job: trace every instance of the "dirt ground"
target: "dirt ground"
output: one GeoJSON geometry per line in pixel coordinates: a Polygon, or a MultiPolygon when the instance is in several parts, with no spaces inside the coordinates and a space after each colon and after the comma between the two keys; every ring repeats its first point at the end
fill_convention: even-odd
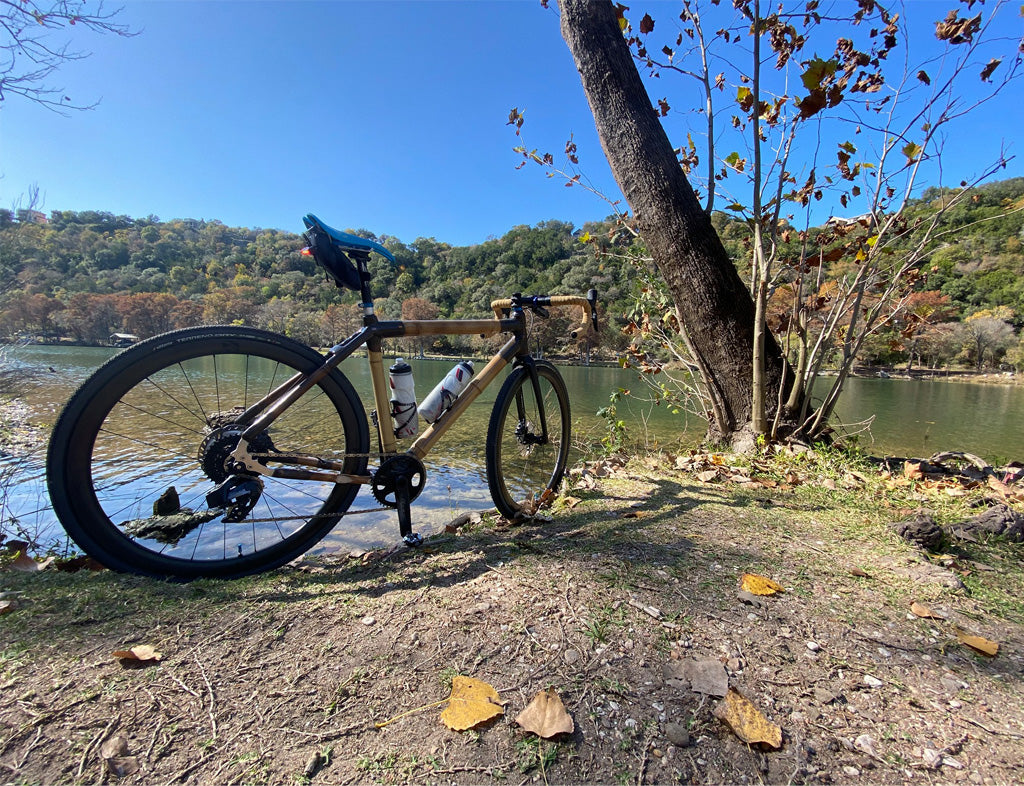
{"type": "Polygon", "coordinates": [[[701,482],[665,456],[582,474],[549,521],[517,525],[488,518],[430,540],[424,549],[307,559],[264,576],[233,582],[168,584],[105,572],[0,571],[0,587],[11,604],[0,619],[0,781],[14,783],[346,784],[351,783],[1018,783],[1024,780],[1024,613],[1021,545],[989,540],[948,543],[939,558],[929,558],[891,532],[890,523],[923,506],[944,523],[963,515],[976,491],[958,499],[916,483],[863,482],[836,470],[791,468],[770,484],[701,482]],[[492,684],[505,708],[502,717],[470,731],[451,731],[438,719],[455,674],[492,684]],[[745,743],[716,713],[725,679],[783,732],[781,748],[745,743]],[[554,688],[574,720],[575,732],[547,741],[520,729],[514,719],[539,691],[554,688]],[[786,589],[764,597],[739,591],[743,573],[765,575],[786,589]],[[131,664],[111,654],[136,644],[153,646],[162,659],[131,664]],[[957,629],[999,644],[995,658],[977,652],[958,640],[957,629]],[[924,618],[910,611],[915,601],[946,618],[924,618]]]}

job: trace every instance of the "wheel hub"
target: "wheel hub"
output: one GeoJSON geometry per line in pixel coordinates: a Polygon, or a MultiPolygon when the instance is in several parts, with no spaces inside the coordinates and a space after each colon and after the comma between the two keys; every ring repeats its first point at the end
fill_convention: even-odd
{"type": "MultiPolygon", "coordinates": [[[[205,474],[215,483],[221,483],[234,474],[240,474],[232,469],[231,455],[237,446],[245,427],[239,424],[233,423],[215,428],[208,434],[199,447],[197,458],[205,474]]],[[[261,432],[249,444],[250,451],[254,453],[266,453],[275,450],[272,440],[266,432],[261,432]]],[[[267,459],[257,459],[260,463],[265,464],[267,459]]]]}

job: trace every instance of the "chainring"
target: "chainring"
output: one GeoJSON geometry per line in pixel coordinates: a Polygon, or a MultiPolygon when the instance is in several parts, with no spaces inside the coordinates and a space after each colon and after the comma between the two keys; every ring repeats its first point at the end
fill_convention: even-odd
{"type": "Polygon", "coordinates": [[[385,460],[374,474],[371,485],[371,490],[374,496],[380,504],[393,508],[397,507],[396,483],[398,479],[404,476],[409,479],[410,502],[416,499],[425,486],[426,472],[424,465],[418,458],[410,455],[398,455],[385,460]]]}

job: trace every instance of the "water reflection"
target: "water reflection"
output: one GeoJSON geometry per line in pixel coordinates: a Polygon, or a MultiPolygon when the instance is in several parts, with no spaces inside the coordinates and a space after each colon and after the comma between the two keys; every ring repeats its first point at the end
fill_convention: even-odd
{"type": "MultiPolygon", "coordinates": [[[[966,450],[987,458],[1024,459],[1024,387],[947,382],[939,380],[851,379],[836,412],[844,422],[854,423],[874,416],[871,433],[860,438],[870,453],[925,456],[941,450],[966,450]]],[[[413,506],[414,527],[424,534],[435,532],[460,512],[492,507],[484,470],[484,440],[492,403],[501,385],[495,382],[445,436],[425,462],[428,475],[426,488],[413,506]]],[[[15,351],[21,362],[46,371],[30,384],[25,399],[30,402],[37,421],[51,422],[74,389],[115,351],[99,348],[28,347],[15,351]]],[[[641,396],[644,387],[630,371],[603,367],[560,367],[570,392],[574,430],[599,440],[605,423],[595,415],[615,389],[629,389],[641,396]]],[[[617,405],[632,437],[670,448],[698,442],[705,424],[692,416],[688,423],[661,408],[644,403],[638,398],[624,398],[617,405]]],[[[18,466],[19,484],[8,486],[6,498],[0,500],[0,513],[7,522],[14,515],[32,533],[46,528],[57,533],[45,490],[41,449],[18,466]]],[[[391,510],[345,517],[323,544],[324,549],[366,548],[398,541],[397,517],[391,510]]],[[[411,360],[419,400],[446,374],[454,361],[411,360]]],[[[341,366],[366,405],[372,401],[365,359],[354,357],[341,366]]],[[[351,509],[355,510],[380,507],[368,489],[362,488],[351,509]]],[[[183,502],[199,498],[202,484],[179,488],[183,502]]],[[[170,475],[160,481],[173,482],[170,475]]]]}

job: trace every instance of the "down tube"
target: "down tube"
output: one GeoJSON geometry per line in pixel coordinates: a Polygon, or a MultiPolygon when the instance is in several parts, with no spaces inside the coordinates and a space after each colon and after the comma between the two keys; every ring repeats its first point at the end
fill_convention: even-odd
{"type": "Polygon", "coordinates": [[[422,460],[450,426],[511,361],[516,354],[520,342],[513,336],[471,381],[461,395],[457,398],[452,406],[411,445],[408,452],[422,460]]]}

